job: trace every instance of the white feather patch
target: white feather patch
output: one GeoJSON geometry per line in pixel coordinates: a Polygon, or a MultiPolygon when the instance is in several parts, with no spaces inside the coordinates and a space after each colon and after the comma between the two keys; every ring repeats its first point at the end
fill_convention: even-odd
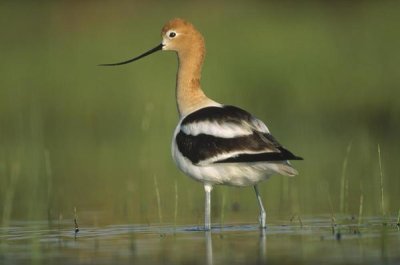
{"type": "Polygon", "coordinates": [[[240,155],[245,154],[252,154],[263,153],[268,152],[267,148],[266,150],[259,151],[241,150],[238,151],[221,153],[214,156],[208,158],[204,160],[199,161],[197,164],[199,166],[206,166],[214,163],[217,161],[223,160],[240,155]]]}
{"type": "Polygon", "coordinates": [[[181,129],[185,134],[195,136],[202,134],[211,135],[216,137],[227,138],[232,138],[242,136],[251,135],[252,131],[251,127],[244,123],[240,125],[233,123],[225,122],[227,123],[219,123],[215,121],[212,122],[208,121],[202,121],[200,122],[196,122],[188,124],[181,126],[181,129]]]}

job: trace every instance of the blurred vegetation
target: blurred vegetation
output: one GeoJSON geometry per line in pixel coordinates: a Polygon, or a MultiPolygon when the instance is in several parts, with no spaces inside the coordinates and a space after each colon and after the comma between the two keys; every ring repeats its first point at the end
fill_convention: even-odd
{"type": "MultiPolygon", "coordinates": [[[[210,97],[220,102],[243,107],[265,122],[280,142],[306,160],[293,163],[301,174],[294,178],[275,176],[260,187],[270,217],[339,213],[341,193],[345,204],[341,213],[358,214],[360,197],[363,193],[364,215],[380,215],[382,211],[380,179],[383,173],[384,213],[395,216],[400,206],[398,189],[400,185],[397,169],[399,144],[400,90],[399,66],[400,58],[399,11],[400,3],[396,1],[180,1],[52,1],[34,2],[2,1],[0,5],[1,55],[0,74],[0,214],[4,226],[11,219],[56,219],[62,215],[72,218],[74,206],[80,211],[103,212],[108,218],[104,222],[158,223],[157,197],[154,182],[157,178],[163,221],[172,223],[176,214],[178,223],[203,223],[203,187],[177,171],[170,155],[170,142],[178,119],[174,96],[175,78],[177,62],[174,53],[157,53],[134,64],[113,68],[100,68],[95,65],[128,59],[159,44],[161,26],[172,17],[182,17],[192,22],[206,36],[207,54],[201,85],[210,97]],[[378,144],[381,150],[382,173],[379,166],[378,144]]],[[[252,189],[217,187],[213,193],[213,222],[223,212],[225,222],[256,222],[258,208],[252,189]]]]}

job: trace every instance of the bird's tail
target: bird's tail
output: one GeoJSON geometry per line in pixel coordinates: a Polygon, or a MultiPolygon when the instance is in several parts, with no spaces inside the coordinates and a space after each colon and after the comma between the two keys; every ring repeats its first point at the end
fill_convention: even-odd
{"type": "Polygon", "coordinates": [[[276,170],[278,174],[286,176],[294,176],[298,175],[298,171],[291,166],[290,163],[285,161],[286,162],[284,162],[277,164],[276,170]]]}

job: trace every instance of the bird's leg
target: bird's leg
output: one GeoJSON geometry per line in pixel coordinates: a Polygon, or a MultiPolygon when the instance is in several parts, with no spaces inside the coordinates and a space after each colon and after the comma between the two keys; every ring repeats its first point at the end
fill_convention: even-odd
{"type": "Polygon", "coordinates": [[[256,185],[254,185],[254,188],[258,202],[260,210],[259,220],[260,226],[263,229],[267,228],[266,227],[266,212],[262,202],[261,197],[258,190],[258,186],[256,185]]]}
{"type": "Polygon", "coordinates": [[[210,211],[211,213],[211,192],[213,187],[209,184],[205,184],[204,186],[205,192],[205,230],[211,230],[210,211]]]}

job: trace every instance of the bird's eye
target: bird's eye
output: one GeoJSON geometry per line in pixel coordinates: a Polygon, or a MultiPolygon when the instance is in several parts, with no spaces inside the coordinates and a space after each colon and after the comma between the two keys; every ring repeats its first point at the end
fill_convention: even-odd
{"type": "Polygon", "coordinates": [[[176,35],[176,33],[174,32],[170,32],[168,36],[171,38],[174,38],[176,35]]]}

